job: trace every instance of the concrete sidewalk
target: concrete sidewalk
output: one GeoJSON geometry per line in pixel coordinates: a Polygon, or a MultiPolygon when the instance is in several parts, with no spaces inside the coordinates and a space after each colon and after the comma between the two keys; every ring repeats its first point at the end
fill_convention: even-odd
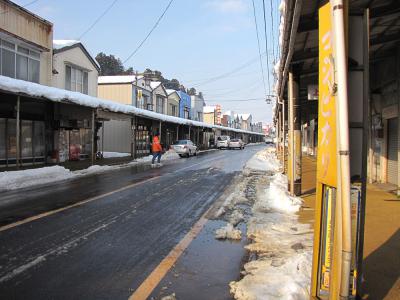
{"type": "MultiPolygon", "coordinates": [[[[382,184],[368,184],[367,188],[366,211],[364,253],[363,275],[364,279],[362,289],[362,299],[400,299],[400,199],[392,193],[388,192],[382,184]]],[[[303,156],[302,161],[302,197],[304,201],[303,207],[299,214],[301,221],[307,223],[314,223],[316,175],[316,158],[308,156],[303,156]]]]}

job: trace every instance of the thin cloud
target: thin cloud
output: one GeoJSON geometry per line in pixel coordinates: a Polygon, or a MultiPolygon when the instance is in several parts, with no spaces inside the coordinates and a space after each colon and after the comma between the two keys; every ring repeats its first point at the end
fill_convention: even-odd
{"type": "Polygon", "coordinates": [[[248,7],[245,2],[244,0],[214,0],[206,2],[206,6],[223,13],[242,13],[246,11],[247,11],[248,7]]]}

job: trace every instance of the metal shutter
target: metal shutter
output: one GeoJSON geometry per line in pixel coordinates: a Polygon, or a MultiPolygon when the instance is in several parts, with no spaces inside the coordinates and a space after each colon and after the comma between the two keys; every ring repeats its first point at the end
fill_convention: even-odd
{"type": "Polygon", "coordinates": [[[387,182],[398,185],[398,118],[393,118],[388,120],[388,159],[387,178],[387,182]]]}

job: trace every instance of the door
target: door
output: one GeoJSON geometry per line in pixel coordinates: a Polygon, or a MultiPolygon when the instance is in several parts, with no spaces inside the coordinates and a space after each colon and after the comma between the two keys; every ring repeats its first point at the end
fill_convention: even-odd
{"type": "Polygon", "coordinates": [[[397,185],[398,181],[398,118],[393,118],[388,120],[388,146],[387,150],[388,154],[387,178],[387,182],[397,185]]]}

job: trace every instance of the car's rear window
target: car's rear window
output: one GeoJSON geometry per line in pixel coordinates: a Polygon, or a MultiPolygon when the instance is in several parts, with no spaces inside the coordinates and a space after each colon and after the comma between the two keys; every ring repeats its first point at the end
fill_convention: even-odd
{"type": "Polygon", "coordinates": [[[228,139],[228,137],[226,136],[221,136],[217,138],[217,140],[222,141],[224,141],[228,139]]]}
{"type": "Polygon", "coordinates": [[[231,142],[238,142],[240,140],[236,139],[232,139],[231,142]]]}
{"type": "Polygon", "coordinates": [[[174,145],[182,145],[187,144],[187,140],[179,140],[175,142],[174,145]]]}

